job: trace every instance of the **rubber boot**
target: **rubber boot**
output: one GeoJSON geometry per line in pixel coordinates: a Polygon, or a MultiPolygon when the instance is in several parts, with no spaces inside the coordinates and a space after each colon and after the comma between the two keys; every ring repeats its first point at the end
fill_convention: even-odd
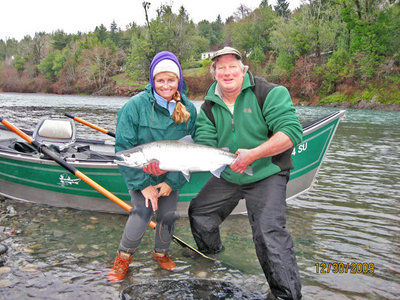
{"type": "Polygon", "coordinates": [[[114,264],[112,268],[109,272],[107,276],[108,280],[111,282],[118,282],[122,280],[125,276],[128,270],[128,269],[133,257],[131,254],[125,252],[119,251],[118,250],[114,264]]]}
{"type": "Polygon", "coordinates": [[[172,271],[176,268],[176,264],[171,260],[167,254],[161,253],[157,253],[153,251],[153,255],[154,259],[158,262],[162,269],[172,271]]]}

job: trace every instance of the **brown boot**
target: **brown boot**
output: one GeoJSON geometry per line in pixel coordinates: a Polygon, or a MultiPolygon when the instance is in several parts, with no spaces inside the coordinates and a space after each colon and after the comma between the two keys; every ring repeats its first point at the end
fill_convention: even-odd
{"type": "Polygon", "coordinates": [[[153,251],[153,256],[156,261],[160,264],[161,268],[167,270],[171,271],[175,269],[176,268],[176,264],[171,260],[167,254],[161,253],[157,253],[153,251]]]}
{"type": "Polygon", "coordinates": [[[114,264],[112,268],[109,272],[107,276],[108,280],[112,282],[118,282],[122,280],[125,276],[128,270],[128,269],[133,257],[131,254],[125,252],[119,251],[118,250],[114,264]]]}

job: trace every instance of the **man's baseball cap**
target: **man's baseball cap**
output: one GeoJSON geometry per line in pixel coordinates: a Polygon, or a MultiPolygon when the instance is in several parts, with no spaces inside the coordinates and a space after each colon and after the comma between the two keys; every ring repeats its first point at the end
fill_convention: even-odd
{"type": "Polygon", "coordinates": [[[242,59],[241,53],[237,50],[235,48],[229,47],[224,47],[224,48],[219,50],[212,56],[211,60],[213,61],[217,58],[221,56],[230,54],[235,55],[238,59],[242,59]]]}

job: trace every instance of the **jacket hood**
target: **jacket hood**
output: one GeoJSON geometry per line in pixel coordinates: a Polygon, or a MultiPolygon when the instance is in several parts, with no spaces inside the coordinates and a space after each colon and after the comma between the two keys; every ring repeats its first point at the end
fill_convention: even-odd
{"type": "Polygon", "coordinates": [[[150,68],[149,82],[153,89],[154,90],[156,89],[155,88],[153,76],[153,72],[156,65],[161,61],[167,59],[171,60],[176,63],[179,69],[180,75],[178,87],[178,91],[182,93],[183,83],[183,75],[181,66],[177,57],[172,52],[166,51],[161,51],[155,55],[151,63],[150,68]]]}

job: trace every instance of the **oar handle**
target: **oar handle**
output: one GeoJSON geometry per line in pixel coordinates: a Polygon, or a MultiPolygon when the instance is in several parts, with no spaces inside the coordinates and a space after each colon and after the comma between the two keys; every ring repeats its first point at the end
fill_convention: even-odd
{"type": "Polygon", "coordinates": [[[36,141],[31,137],[16,127],[12,124],[0,117],[0,122],[4,125],[9,129],[34,146],[42,153],[43,153],[59,164],[61,166],[88,184],[108,198],[120,206],[127,211],[130,212],[132,208],[131,206],[116,196],[94,181],[59,157],[44,145],[36,141]]]}
{"type": "Polygon", "coordinates": [[[65,116],[66,116],[76,121],[85,125],[101,132],[109,135],[113,137],[115,137],[115,133],[107,130],[82,119],[74,116],[70,114],[66,113],[65,112],[65,116]]]}
{"type": "Polygon", "coordinates": [[[31,136],[28,135],[24,132],[7,121],[1,117],[0,118],[0,122],[10,130],[12,131],[34,146],[39,148],[40,146],[40,144],[34,140],[31,136]]]}

